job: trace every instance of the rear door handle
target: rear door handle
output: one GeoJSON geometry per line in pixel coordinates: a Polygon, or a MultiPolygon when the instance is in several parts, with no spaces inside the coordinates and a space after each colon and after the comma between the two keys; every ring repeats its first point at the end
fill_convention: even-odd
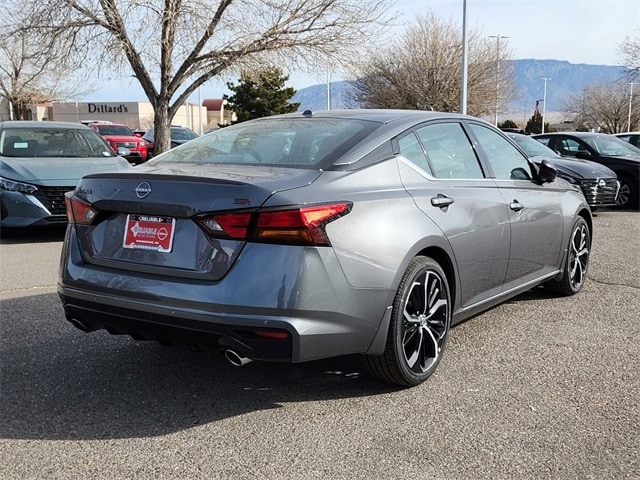
{"type": "Polygon", "coordinates": [[[439,194],[435,197],[431,197],[431,202],[432,206],[442,208],[446,207],[454,203],[454,199],[453,199],[442,194],[439,194]]]}

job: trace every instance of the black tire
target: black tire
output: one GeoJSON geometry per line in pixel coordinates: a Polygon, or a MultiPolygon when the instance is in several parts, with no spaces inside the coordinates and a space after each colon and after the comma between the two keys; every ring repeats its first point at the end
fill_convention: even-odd
{"type": "Polygon", "coordinates": [[[588,272],[591,244],[591,234],[588,226],[584,218],[579,217],[575,221],[572,228],[567,248],[567,255],[564,263],[562,279],[558,280],[553,280],[546,283],[545,287],[555,293],[566,296],[574,295],[582,289],[586,281],[588,272]]]}
{"type": "Polygon", "coordinates": [[[618,179],[620,186],[617,202],[618,209],[634,209],[638,208],[638,189],[636,184],[632,178],[626,175],[618,174],[618,179]]]}
{"type": "Polygon", "coordinates": [[[403,386],[415,386],[425,381],[437,368],[444,350],[449,331],[452,313],[450,291],[446,275],[438,263],[428,257],[419,256],[412,259],[403,276],[394,300],[392,313],[385,350],[382,356],[364,355],[363,359],[366,367],[371,375],[387,382],[403,386]]]}

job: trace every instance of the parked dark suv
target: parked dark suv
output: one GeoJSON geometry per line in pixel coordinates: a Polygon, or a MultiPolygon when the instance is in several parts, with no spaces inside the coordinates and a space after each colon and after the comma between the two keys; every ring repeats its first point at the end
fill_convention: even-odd
{"type": "Polygon", "coordinates": [[[593,161],[605,165],[616,173],[620,185],[620,189],[617,202],[619,207],[624,208],[638,209],[638,193],[640,189],[640,149],[612,135],[589,132],[563,132],[534,135],[533,137],[562,156],[576,157],[593,161]]]}
{"type": "Polygon", "coordinates": [[[595,162],[574,157],[562,157],[541,143],[527,135],[506,132],[507,136],[516,142],[533,161],[539,164],[546,159],[558,170],[558,176],[579,187],[583,193],[592,210],[604,207],[615,207],[619,188],[615,172],[603,165],[595,162]]]}

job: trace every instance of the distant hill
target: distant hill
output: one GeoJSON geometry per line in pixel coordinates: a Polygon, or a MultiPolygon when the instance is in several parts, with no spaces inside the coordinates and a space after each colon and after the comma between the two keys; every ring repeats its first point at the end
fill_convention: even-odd
{"type": "MultiPolygon", "coordinates": [[[[584,86],[594,83],[608,83],[623,78],[627,72],[626,67],[582,64],[573,64],[566,61],[554,60],[542,60],[525,59],[513,61],[515,71],[516,87],[521,96],[510,105],[509,111],[515,115],[517,120],[524,116],[528,118],[533,114],[535,101],[543,99],[544,87],[543,77],[550,78],[547,82],[546,111],[553,112],[561,110],[561,102],[568,94],[580,92],[584,86]]],[[[350,101],[347,94],[352,85],[350,81],[331,82],[331,95],[327,96],[327,84],[320,84],[301,89],[292,97],[291,101],[300,103],[299,111],[309,110],[327,110],[328,98],[331,98],[331,109],[356,108],[350,101]]]]}

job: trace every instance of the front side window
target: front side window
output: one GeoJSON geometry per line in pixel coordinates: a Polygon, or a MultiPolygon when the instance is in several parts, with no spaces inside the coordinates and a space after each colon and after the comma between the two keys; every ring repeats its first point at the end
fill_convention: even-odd
{"type": "Polygon", "coordinates": [[[505,180],[532,180],[531,168],[527,159],[508,141],[495,131],[483,125],[475,124],[471,124],[470,127],[477,139],[480,147],[483,151],[496,179],[505,180]]]}

